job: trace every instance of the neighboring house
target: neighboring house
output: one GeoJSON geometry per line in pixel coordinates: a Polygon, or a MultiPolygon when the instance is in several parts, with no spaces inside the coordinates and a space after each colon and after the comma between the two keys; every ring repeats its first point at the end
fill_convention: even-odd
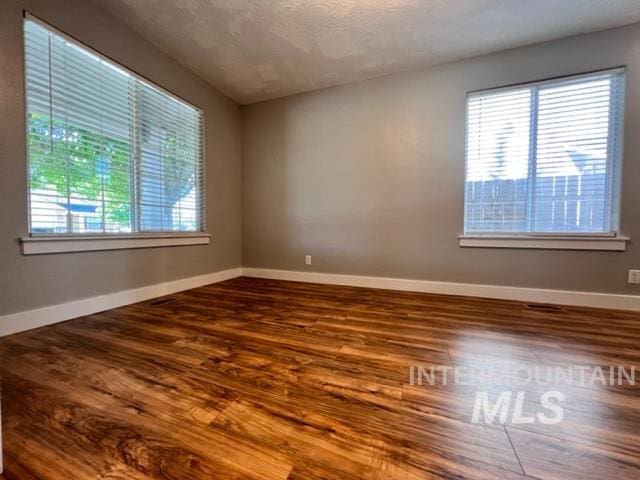
{"type": "Polygon", "coordinates": [[[102,216],[98,211],[99,203],[86,200],[73,199],[68,203],[66,198],[58,195],[54,191],[36,190],[32,192],[30,205],[32,222],[31,229],[32,233],[50,233],[54,234],[67,233],[67,224],[71,224],[73,232],[84,233],[94,233],[103,231],[103,223],[102,216]]]}
{"type": "MultiPolygon", "coordinates": [[[[34,190],[31,195],[30,209],[32,222],[31,227],[31,232],[41,234],[60,234],[69,233],[68,222],[71,226],[71,233],[103,233],[105,230],[110,233],[130,233],[128,226],[109,221],[104,221],[101,210],[101,202],[72,198],[70,202],[64,197],[51,190],[34,190]]],[[[168,211],[172,225],[185,231],[197,231],[197,221],[194,209],[196,202],[195,188],[192,187],[189,192],[177,201],[168,211]]],[[[145,227],[150,230],[162,230],[161,214],[153,215],[150,207],[146,207],[147,220],[145,227]]]]}

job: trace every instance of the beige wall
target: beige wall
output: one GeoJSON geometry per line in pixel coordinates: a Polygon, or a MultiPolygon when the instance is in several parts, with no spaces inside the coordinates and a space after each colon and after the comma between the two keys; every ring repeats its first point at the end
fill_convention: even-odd
{"type": "Polygon", "coordinates": [[[198,77],[161,52],[150,43],[86,0],[2,0],[0,6],[0,315],[73,300],[237,267],[241,265],[241,159],[240,114],[238,107],[198,77]],[[27,234],[27,180],[26,176],[23,66],[22,12],[23,8],[204,110],[206,123],[207,215],[208,230],[213,234],[212,245],[35,256],[21,256],[17,239],[27,234]]]}
{"type": "Polygon", "coordinates": [[[0,6],[0,206],[0,315],[241,266],[373,275],[434,280],[640,294],[640,289],[626,284],[626,269],[640,267],[640,249],[633,242],[625,253],[516,250],[460,249],[456,241],[462,225],[465,95],[466,91],[627,64],[628,72],[622,215],[622,231],[640,243],[640,135],[634,134],[640,127],[640,29],[638,25],[496,54],[426,70],[349,85],[244,107],[243,111],[203,81],[115,19],[84,0],[3,0],[0,6]],[[199,246],[34,256],[21,256],[17,239],[27,233],[27,190],[24,118],[22,15],[23,8],[203,109],[206,121],[207,185],[207,225],[214,238],[210,246],[199,246]],[[304,266],[304,254],[313,254],[313,266],[304,266]]]}
{"type": "Polygon", "coordinates": [[[626,284],[627,269],[640,266],[640,28],[637,25],[490,55],[426,70],[338,87],[243,107],[243,265],[254,267],[372,275],[446,281],[640,294],[640,287],[626,284]],[[525,250],[461,249],[456,239],[463,229],[463,214],[465,95],[467,91],[593,70],[627,64],[626,128],[621,230],[634,240],[625,253],[525,250]],[[304,254],[313,255],[313,266],[304,266],[304,254]]]}

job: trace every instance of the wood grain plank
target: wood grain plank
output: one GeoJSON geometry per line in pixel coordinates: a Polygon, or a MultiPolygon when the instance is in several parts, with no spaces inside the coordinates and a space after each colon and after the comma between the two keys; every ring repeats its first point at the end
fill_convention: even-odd
{"type": "Polygon", "coordinates": [[[640,314],[629,312],[568,307],[539,307],[516,302],[259,279],[243,277],[100,313],[0,339],[5,479],[163,479],[358,480],[493,479],[640,478],[640,388],[636,385],[610,386],[528,384],[512,388],[526,393],[525,414],[537,411],[540,395],[554,387],[565,393],[564,420],[557,424],[473,424],[470,420],[478,390],[494,396],[509,388],[493,374],[508,372],[507,381],[519,379],[513,368],[582,365],[635,365],[639,372],[640,314]],[[409,369],[411,365],[476,368],[491,375],[475,378],[472,385],[444,383],[440,372],[435,385],[410,385],[409,369]]]}

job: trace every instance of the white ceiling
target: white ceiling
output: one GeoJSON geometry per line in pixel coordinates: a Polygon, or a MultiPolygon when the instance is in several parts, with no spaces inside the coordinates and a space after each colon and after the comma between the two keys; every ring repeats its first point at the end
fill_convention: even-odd
{"type": "Polygon", "coordinates": [[[94,0],[183,64],[199,74],[236,102],[244,104],[441,63],[514,47],[636,22],[640,21],[640,0],[94,0]]]}

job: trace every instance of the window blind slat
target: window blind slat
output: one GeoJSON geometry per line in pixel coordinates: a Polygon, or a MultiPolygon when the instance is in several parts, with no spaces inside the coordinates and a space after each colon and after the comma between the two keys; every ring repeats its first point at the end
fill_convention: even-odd
{"type": "Polygon", "coordinates": [[[32,234],[61,234],[200,231],[204,230],[204,145],[202,112],[156,87],[38,21],[26,17],[24,25],[30,204],[30,225],[32,234]]]}

